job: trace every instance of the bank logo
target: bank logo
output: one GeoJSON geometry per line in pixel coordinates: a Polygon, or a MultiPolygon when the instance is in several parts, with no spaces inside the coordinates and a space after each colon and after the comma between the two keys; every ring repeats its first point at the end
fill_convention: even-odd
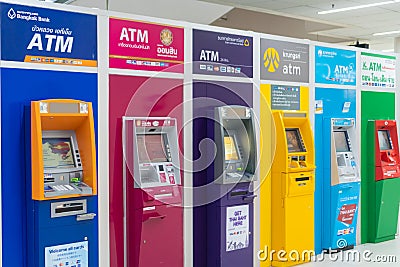
{"type": "Polygon", "coordinates": [[[168,29],[163,29],[160,34],[160,39],[162,43],[166,46],[168,46],[172,44],[173,40],[173,33],[168,29]]]}
{"type": "Polygon", "coordinates": [[[248,47],[250,44],[249,40],[247,39],[245,39],[244,44],[245,47],[248,47]]]}
{"type": "Polygon", "coordinates": [[[323,55],[323,51],[320,49],[321,50],[317,50],[319,51],[317,52],[319,57],[321,57],[323,55]]]}
{"type": "Polygon", "coordinates": [[[277,50],[273,48],[269,48],[265,51],[264,56],[264,67],[268,69],[266,70],[271,73],[274,73],[279,67],[280,62],[280,58],[279,54],[277,50]]]}
{"type": "Polygon", "coordinates": [[[14,19],[16,16],[16,12],[12,9],[14,8],[10,8],[10,9],[7,14],[10,19],[14,19]]]}
{"type": "Polygon", "coordinates": [[[348,245],[346,240],[344,239],[340,239],[337,241],[337,245],[339,249],[341,249],[347,247],[347,245],[348,245]]]}

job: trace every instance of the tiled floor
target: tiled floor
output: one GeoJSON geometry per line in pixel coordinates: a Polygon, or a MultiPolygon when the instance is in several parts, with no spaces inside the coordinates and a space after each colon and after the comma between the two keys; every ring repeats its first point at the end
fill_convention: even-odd
{"type": "Polygon", "coordinates": [[[314,262],[302,265],[300,266],[309,267],[322,267],[327,266],[331,267],[354,266],[367,266],[371,267],[390,266],[396,266],[400,267],[400,240],[399,238],[395,240],[377,244],[367,244],[358,246],[353,250],[351,252],[352,256],[347,252],[343,252],[343,254],[338,253],[331,256],[326,254],[325,259],[321,261],[322,256],[314,262]],[[353,260],[358,258],[353,256],[356,251],[359,256],[359,260],[353,260]],[[384,259],[392,261],[390,262],[383,263],[382,260],[386,260],[384,259]],[[336,259],[334,258],[330,259],[330,257],[337,257],[336,259]]]}

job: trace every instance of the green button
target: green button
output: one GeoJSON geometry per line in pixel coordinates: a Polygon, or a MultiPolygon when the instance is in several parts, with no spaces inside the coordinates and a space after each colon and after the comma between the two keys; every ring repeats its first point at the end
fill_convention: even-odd
{"type": "Polygon", "coordinates": [[[236,169],[239,171],[241,171],[243,169],[240,167],[236,169]]]}

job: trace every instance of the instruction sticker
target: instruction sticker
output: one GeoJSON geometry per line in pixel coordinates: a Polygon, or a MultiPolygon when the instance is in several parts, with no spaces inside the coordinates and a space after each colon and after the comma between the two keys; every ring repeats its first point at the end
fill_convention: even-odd
{"type": "Polygon", "coordinates": [[[78,267],[88,267],[88,241],[82,241],[84,242],[79,242],[60,245],[48,247],[45,248],[45,267],[63,266],[78,267]]]}
{"type": "Polygon", "coordinates": [[[247,248],[249,245],[249,205],[240,205],[242,206],[227,207],[226,233],[226,251],[232,251],[247,248]]]}
{"type": "Polygon", "coordinates": [[[323,100],[316,100],[315,103],[315,114],[323,114],[323,100]]]}
{"type": "Polygon", "coordinates": [[[290,86],[272,85],[271,92],[271,108],[274,110],[300,110],[300,87],[298,86],[290,86]]]}
{"type": "Polygon", "coordinates": [[[351,103],[352,102],[344,102],[343,109],[342,108],[342,113],[348,113],[350,109],[351,103]]]}

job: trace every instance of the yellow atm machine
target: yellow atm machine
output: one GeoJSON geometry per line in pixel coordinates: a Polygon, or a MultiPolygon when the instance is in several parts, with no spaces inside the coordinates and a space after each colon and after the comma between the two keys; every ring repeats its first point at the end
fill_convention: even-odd
{"type": "Polygon", "coordinates": [[[272,250],[277,251],[272,256],[272,266],[289,266],[308,262],[313,254],[314,246],[314,186],[315,188],[314,174],[315,166],[313,137],[309,119],[307,112],[293,111],[274,111],[273,114],[276,130],[276,150],[272,167],[272,250]]]}
{"type": "Polygon", "coordinates": [[[32,152],[27,154],[27,159],[31,164],[26,165],[32,169],[27,171],[27,183],[32,189],[28,191],[27,204],[27,217],[28,267],[53,266],[71,266],[93,267],[98,265],[98,240],[96,215],[97,211],[97,191],[95,131],[92,107],[92,103],[77,100],[61,99],[53,99],[49,100],[32,101],[30,112],[30,123],[27,115],[26,128],[26,149],[32,152]]]}

